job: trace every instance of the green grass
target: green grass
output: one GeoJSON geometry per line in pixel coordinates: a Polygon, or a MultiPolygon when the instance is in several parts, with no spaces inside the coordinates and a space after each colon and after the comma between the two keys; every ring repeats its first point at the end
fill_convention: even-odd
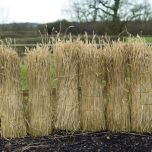
{"type": "MultiPolygon", "coordinates": [[[[141,38],[146,39],[144,40],[148,43],[152,43],[152,37],[150,36],[141,36],[141,38]]],[[[129,37],[123,37],[123,40],[126,42],[127,41],[129,37]]]]}
{"type": "Polygon", "coordinates": [[[27,73],[27,65],[25,64],[21,64],[20,67],[20,73],[21,81],[21,85],[23,90],[28,90],[28,86],[27,73]]]}
{"type": "Polygon", "coordinates": [[[152,37],[148,36],[150,37],[146,36],[148,37],[143,37],[146,41],[148,43],[152,43],[152,37]]]}
{"type": "Polygon", "coordinates": [[[51,56],[51,75],[50,73],[51,77],[51,86],[52,88],[56,88],[57,83],[56,72],[56,66],[54,56],[51,56]]]}

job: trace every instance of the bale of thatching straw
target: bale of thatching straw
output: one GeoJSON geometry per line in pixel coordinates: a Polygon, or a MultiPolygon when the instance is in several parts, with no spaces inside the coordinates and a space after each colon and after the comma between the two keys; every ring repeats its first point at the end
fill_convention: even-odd
{"type": "Polygon", "coordinates": [[[105,74],[106,86],[107,97],[106,110],[106,122],[108,130],[113,131],[129,131],[130,129],[130,111],[129,106],[128,93],[126,81],[125,68],[124,58],[123,54],[124,49],[124,45],[123,43],[118,41],[119,42],[113,42],[110,47],[110,44],[105,44],[104,50],[103,50],[105,57],[105,68],[106,76],[105,74]]]}
{"type": "Polygon", "coordinates": [[[28,73],[29,93],[29,102],[28,106],[29,110],[29,131],[30,135],[37,136],[42,136],[47,135],[52,132],[52,112],[51,97],[50,95],[51,91],[50,72],[50,61],[51,59],[48,46],[44,45],[42,46],[38,46],[34,49],[28,52],[27,56],[28,62],[28,73]]]}
{"type": "Polygon", "coordinates": [[[58,129],[69,131],[74,131],[78,130],[80,126],[79,111],[79,104],[78,85],[78,51],[80,48],[80,44],[77,40],[76,42],[67,41],[65,42],[57,42],[54,46],[57,68],[57,103],[55,121],[55,128],[58,129]]]}
{"type": "Polygon", "coordinates": [[[20,78],[20,61],[18,56],[16,52],[12,49],[7,47],[1,46],[0,49],[0,104],[1,110],[0,108],[0,113],[1,125],[0,123],[1,129],[1,136],[3,137],[10,138],[21,137],[26,136],[26,130],[24,114],[23,109],[23,99],[21,91],[20,78]]]}
{"type": "MultiPolygon", "coordinates": [[[[0,54],[0,137],[1,135],[1,123],[2,109],[2,82],[3,76],[2,78],[3,70],[3,65],[2,61],[2,57],[0,54]]],[[[1,49],[1,48],[0,47],[0,49],[1,49]]]]}
{"type": "Polygon", "coordinates": [[[126,53],[128,57],[128,67],[130,71],[130,80],[129,85],[130,89],[131,109],[131,131],[144,132],[151,132],[152,130],[152,114],[151,116],[152,110],[152,59],[151,48],[142,39],[138,38],[131,38],[126,47],[126,53]]]}
{"type": "Polygon", "coordinates": [[[105,113],[103,93],[103,87],[102,80],[104,73],[104,71],[103,66],[104,68],[103,56],[102,51],[98,50],[96,43],[95,45],[91,43],[89,44],[85,43],[82,48],[79,54],[80,58],[80,63],[79,78],[80,83],[79,85],[81,89],[80,106],[81,112],[80,110],[81,122],[81,129],[84,131],[100,131],[105,129],[105,117],[104,113],[105,113]]]}

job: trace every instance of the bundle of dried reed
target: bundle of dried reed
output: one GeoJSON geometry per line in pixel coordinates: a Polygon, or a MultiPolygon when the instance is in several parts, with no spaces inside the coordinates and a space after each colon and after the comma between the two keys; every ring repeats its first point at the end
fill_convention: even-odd
{"type": "Polygon", "coordinates": [[[152,114],[151,116],[152,110],[152,83],[152,58],[151,49],[145,42],[145,41],[140,38],[131,38],[128,43],[126,47],[126,53],[128,57],[128,66],[130,73],[130,80],[129,85],[130,89],[131,109],[131,131],[144,132],[151,132],[152,130],[152,114]]]}
{"type": "Polygon", "coordinates": [[[80,44],[77,40],[76,42],[69,41],[65,42],[57,42],[54,46],[55,55],[56,59],[57,69],[57,103],[55,121],[55,128],[63,130],[67,130],[74,131],[78,130],[80,126],[79,111],[79,105],[78,86],[78,52],[80,48],[80,44]]]}
{"type": "Polygon", "coordinates": [[[125,68],[126,66],[124,62],[124,43],[117,41],[119,42],[113,42],[111,45],[107,43],[105,46],[103,51],[105,56],[105,69],[106,73],[105,77],[107,90],[107,94],[106,113],[106,122],[108,130],[113,131],[129,131],[130,129],[130,113],[128,95],[127,85],[126,81],[127,79],[125,73],[125,68]]]}
{"type": "Polygon", "coordinates": [[[38,46],[34,49],[28,52],[27,57],[28,61],[28,73],[29,93],[29,106],[28,104],[29,112],[29,133],[34,136],[42,136],[47,135],[52,132],[52,109],[50,93],[51,92],[50,71],[50,55],[48,46],[43,45],[45,46],[38,46]]]}
{"type": "Polygon", "coordinates": [[[24,115],[23,108],[23,102],[22,104],[23,99],[21,91],[20,78],[20,61],[18,56],[16,52],[12,49],[8,47],[2,45],[0,48],[0,103],[1,107],[0,111],[1,121],[1,136],[4,137],[11,137],[9,138],[21,137],[26,136],[26,131],[24,115]]]}
{"type": "Polygon", "coordinates": [[[80,73],[79,71],[80,78],[79,82],[80,81],[79,85],[81,89],[80,103],[81,113],[81,129],[84,131],[100,131],[105,129],[105,117],[104,113],[105,111],[104,107],[103,94],[102,95],[103,87],[102,81],[104,70],[104,63],[102,51],[101,51],[97,49],[97,45],[95,44],[90,43],[90,44],[85,43],[79,53],[80,59],[80,73]]]}

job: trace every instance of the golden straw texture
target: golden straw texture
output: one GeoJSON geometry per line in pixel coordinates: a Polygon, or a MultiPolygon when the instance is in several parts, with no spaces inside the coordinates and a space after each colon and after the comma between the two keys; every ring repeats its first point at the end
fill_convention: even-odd
{"type": "Polygon", "coordinates": [[[79,51],[80,61],[80,73],[79,71],[80,82],[79,86],[81,89],[80,103],[81,113],[81,129],[84,131],[100,131],[105,129],[105,117],[104,113],[105,111],[104,107],[104,103],[102,91],[103,91],[102,79],[104,74],[103,67],[104,65],[102,52],[97,49],[97,46],[92,44],[93,43],[87,44],[88,43],[84,44],[80,52],[79,51]]]}
{"type": "Polygon", "coordinates": [[[57,80],[58,78],[57,85],[57,104],[55,120],[55,128],[57,129],[74,131],[78,130],[80,126],[79,111],[79,106],[78,87],[78,50],[80,49],[80,45],[79,42],[74,42],[69,41],[65,42],[57,42],[54,47],[55,54],[56,58],[57,68],[57,80]]]}
{"type": "Polygon", "coordinates": [[[47,46],[37,46],[36,48],[28,52],[27,56],[28,62],[28,72],[29,92],[29,106],[28,104],[29,112],[29,131],[30,135],[37,136],[42,136],[47,135],[52,132],[52,107],[50,93],[51,93],[50,78],[50,59],[51,59],[49,51],[47,46]]]}
{"type": "Polygon", "coordinates": [[[130,113],[128,95],[128,89],[127,89],[125,72],[124,55],[123,50],[124,52],[124,45],[123,43],[118,41],[119,42],[113,42],[110,47],[110,44],[105,44],[104,52],[105,56],[105,69],[106,73],[105,77],[106,83],[107,96],[106,111],[106,122],[108,130],[113,131],[129,131],[130,129],[130,113]]]}
{"type": "Polygon", "coordinates": [[[134,38],[130,39],[126,47],[126,53],[128,57],[128,67],[130,71],[130,81],[129,85],[130,89],[130,94],[129,94],[131,101],[131,131],[144,132],[151,132],[152,130],[152,114],[151,116],[152,110],[152,59],[151,48],[147,46],[146,42],[143,40],[139,38],[133,39],[134,38]]]}
{"type": "Polygon", "coordinates": [[[1,131],[1,136],[4,137],[9,138],[22,137],[26,136],[26,130],[24,118],[23,105],[23,99],[21,91],[20,78],[20,61],[18,56],[16,52],[10,48],[9,48],[2,46],[0,48],[0,101],[1,109],[0,107],[1,131]]]}

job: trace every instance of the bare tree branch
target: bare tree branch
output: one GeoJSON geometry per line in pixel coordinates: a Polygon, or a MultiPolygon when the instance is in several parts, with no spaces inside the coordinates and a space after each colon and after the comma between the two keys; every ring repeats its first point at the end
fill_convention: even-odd
{"type": "Polygon", "coordinates": [[[112,10],[113,12],[113,7],[112,7],[108,5],[108,1],[104,2],[103,0],[98,0],[99,4],[103,4],[101,5],[104,6],[104,7],[112,10]]]}

